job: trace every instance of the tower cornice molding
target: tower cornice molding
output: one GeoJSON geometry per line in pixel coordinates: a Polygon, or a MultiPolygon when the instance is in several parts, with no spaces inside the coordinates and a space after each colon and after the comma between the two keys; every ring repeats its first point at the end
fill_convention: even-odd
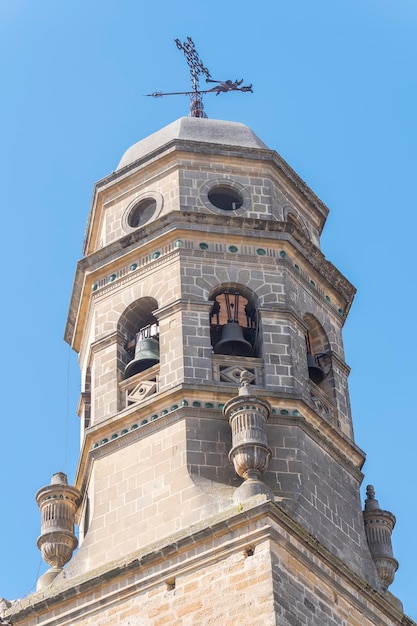
{"type": "Polygon", "coordinates": [[[96,614],[98,609],[114,606],[124,600],[151,589],[160,583],[212,565],[228,555],[240,553],[250,546],[254,549],[266,541],[270,542],[270,549],[275,545],[285,550],[317,578],[333,589],[372,624],[376,618],[376,612],[380,611],[393,626],[416,626],[415,622],[403,614],[396,604],[389,600],[390,596],[376,590],[309,533],[277,504],[262,497],[256,496],[238,507],[234,505],[203,521],[173,534],[168,538],[90,571],[84,574],[68,578],[62,577],[51,588],[47,588],[13,604],[6,614],[20,621],[36,613],[58,610],[60,605],[66,603],[66,622],[74,621],[82,615],[84,619],[89,615],[96,614]]]}
{"type": "Polygon", "coordinates": [[[306,263],[310,264],[342,297],[346,301],[345,318],[349,310],[356,290],[351,284],[324,256],[315,245],[311,242],[292,223],[241,217],[189,212],[177,211],[163,216],[144,226],[82,259],[78,261],[64,339],[76,349],[74,342],[74,336],[81,300],[90,297],[91,286],[98,271],[105,274],[108,265],[123,257],[125,263],[133,252],[137,253],[139,243],[143,245],[155,242],[155,236],[159,231],[159,236],[165,236],[177,230],[180,237],[182,232],[193,231],[193,240],[196,236],[195,226],[198,225],[198,231],[224,234],[225,227],[229,236],[234,233],[245,232],[247,237],[259,238],[259,232],[263,232],[264,236],[273,238],[278,232],[287,237],[292,236],[294,242],[299,242],[298,252],[304,256],[306,263]],[[217,231],[216,227],[222,230],[217,231]]]}
{"type": "MultiPolygon", "coordinates": [[[[91,466],[95,459],[110,454],[115,450],[129,445],[133,442],[142,439],[176,421],[192,417],[225,420],[221,410],[204,408],[204,399],[210,398],[215,403],[225,403],[236,394],[236,388],[233,384],[220,386],[213,384],[198,385],[182,384],[149,398],[137,404],[132,405],[110,417],[90,426],[85,432],[76,473],[75,486],[83,493],[91,471],[91,466]],[[189,405],[181,407],[181,401],[185,398],[199,400],[199,408],[189,405]],[[150,413],[160,414],[162,408],[171,407],[177,402],[177,409],[164,411],[155,421],[150,419],[150,413]],[[112,437],[123,429],[127,432],[122,436],[112,437]],[[145,419],[147,423],[137,427],[145,419]],[[97,441],[106,442],[97,446],[97,441]],[[131,427],[135,422],[136,428],[131,427]]],[[[333,424],[318,414],[313,404],[308,404],[305,398],[297,394],[276,391],[263,387],[254,387],[257,396],[274,406],[291,406],[298,409],[299,415],[282,415],[272,412],[269,420],[270,424],[294,425],[300,428],[341,465],[361,484],[363,476],[360,470],[365,462],[365,454],[359,447],[333,424]]]]}

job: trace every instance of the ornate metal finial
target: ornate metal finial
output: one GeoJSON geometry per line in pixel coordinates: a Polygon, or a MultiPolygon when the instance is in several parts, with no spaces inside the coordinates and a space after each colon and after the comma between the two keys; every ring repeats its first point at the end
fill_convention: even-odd
{"type": "Polygon", "coordinates": [[[191,98],[190,109],[190,116],[203,118],[207,117],[204,111],[202,98],[204,94],[213,92],[217,95],[230,91],[236,91],[249,92],[253,93],[252,84],[248,85],[242,85],[243,79],[232,81],[233,80],[220,81],[212,79],[209,71],[203,64],[197,53],[193,40],[188,36],[186,41],[182,43],[178,38],[174,40],[178,48],[184,52],[190,71],[192,91],[174,92],[154,92],[146,95],[152,97],[160,97],[170,95],[187,95],[191,98]],[[206,78],[206,82],[217,83],[212,89],[200,90],[199,85],[199,76],[203,74],[206,78]]]}

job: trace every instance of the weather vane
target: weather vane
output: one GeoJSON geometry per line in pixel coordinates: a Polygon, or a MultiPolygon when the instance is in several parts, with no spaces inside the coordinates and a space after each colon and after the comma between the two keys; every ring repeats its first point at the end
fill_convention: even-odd
{"type": "Polygon", "coordinates": [[[179,39],[174,39],[178,49],[182,50],[186,58],[190,71],[192,90],[179,92],[155,92],[145,95],[156,98],[171,95],[186,95],[190,97],[190,116],[203,118],[207,117],[204,111],[203,103],[202,99],[204,94],[211,93],[219,94],[231,91],[253,92],[252,88],[252,84],[246,86],[242,85],[243,79],[232,81],[233,80],[220,81],[212,79],[209,71],[203,64],[198,55],[191,37],[187,37],[187,41],[181,43],[179,39]],[[212,88],[203,90],[199,89],[199,79],[200,75],[205,75],[207,83],[217,83],[212,88]]]}

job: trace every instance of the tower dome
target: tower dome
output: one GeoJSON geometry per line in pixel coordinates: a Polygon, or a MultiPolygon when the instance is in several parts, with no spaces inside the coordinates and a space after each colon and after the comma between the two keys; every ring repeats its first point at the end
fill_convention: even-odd
{"type": "Polygon", "coordinates": [[[176,140],[192,142],[215,144],[246,148],[269,149],[248,126],[241,123],[201,118],[182,117],[128,148],[122,157],[115,171],[120,170],[148,155],[163,148],[168,148],[171,143],[176,140]]]}

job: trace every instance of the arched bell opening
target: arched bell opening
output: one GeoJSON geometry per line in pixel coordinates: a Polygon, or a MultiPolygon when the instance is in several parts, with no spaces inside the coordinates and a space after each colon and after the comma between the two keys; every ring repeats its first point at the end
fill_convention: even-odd
{"type": "Polygon", "coordinates": [[[159,351],[159,328],[158,323],[152,312],[158,308],[158,302],[153,297],[144,297],[130,305],[124,312],[119,321],[119,331],[126,339],[120,365],[122,379],[126,379],[131,377],[138,373],[146,370],[160,362],[159,351]]]}
{"type": "Polygon", "coordinates": [[[307,314],[304,318],[307,328],[305,335],[307,368],[310,380],[323,391],[328,398],[333,402],[334,390],[333,372],[330,345],[327,336],[320,322],[312,314],[307,314]]]}
{"type": "Polygon", "coordinates": [[[210,314],[210,335],[214,354],[220,354],[245,357],[259,357],[259,315],[254,295],[249,290],[239,286],[220,287],[213,292],[210,299],[214,301],[210,314]]]}

